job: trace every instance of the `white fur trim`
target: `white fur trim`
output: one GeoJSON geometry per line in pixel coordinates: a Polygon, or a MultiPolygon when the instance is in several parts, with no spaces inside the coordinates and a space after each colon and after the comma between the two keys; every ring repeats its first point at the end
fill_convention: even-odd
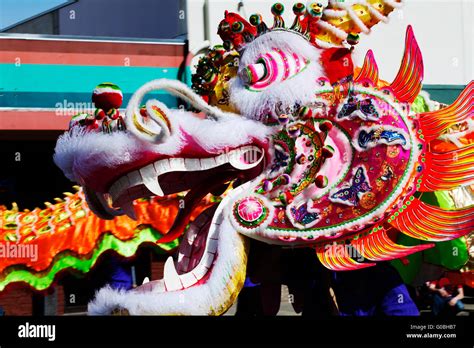
{"type": "Polygon", "coordinates": [[[345,31],[342,30],[331,24],[324,21],[318,21],[317,24],[319,27],[329,31],[337,37],[342,40],[346,40],[348,35],[345,31]]]}
{"type": "Polygon", "coordinates": [[[329,9],[325,9],[323,12],[325,13],[323,14],[329,18],[339,18],[345,16],[347,13],[347,11],[343,10],[329,9]]]}
{"type": "Polygon", "coordinates": [[[372,4],[368,3],[366,4],[371,15],[375,17],[380,21],[385,22],[383,23],[388,23],[389,19],[385,16],[380,13],[376,8],[374,8],[372,4]]]}
{"type": "Polygon", "coordinates": [[[184,145],[183,133],[190,134],[197,143],[212,154],[219,155],[226,148],[233,148],[248,144],[252,137],[259,140],[264,141],[271,134],[272,129],[258,122],[237,116],[225,115],[218,120],[200,119],[190,112],[179,110],[170,110],[169,119],[174,130],[171,136],[164,142],[157,145],[137,138],[128,132],[114,132],[110,134],[105,134],[101,132],[85,132],[81,126],[74,127],[69,131],[60,136],[56,144],[54,160],[68,178],[73,181],[80,182],[80,177],[97,169],[105,167],[114,168],[126,163],[133,162],[145,151],[166,155],[177,155],[184,145]]]}
{"type": "Polygon", "coordinates": [[[55,148],[54,161],[58,167],[62,170],[66,177],[72,181],[80,182],[81,173],[85,173],[93,170],[98,167],[117,167],[128,162],[139,154],[142,143],[129,133],[119,132],[108,134],[92,132],[88,132],[80,126],[75,126],[70,131],[65,133],[59,137],[55,148]]]}
{"type": "Polygon", "coordinates": [[[360,30],[366,34],[370,33],[370,29],[365,26],[365,25],[352,8],[351,5],[339,2],[338,1],[337,6],[346,10],[349,16],[354,23],[360,30]]]}
{"type": "Polygon", "coordinates": [[[127,309],[131,315],[198,315],[221,314],[233,303],[245,279],[245,271],[247,259],[246,254],[246,240],[235,231],[225,213],[225,207],[233,201],[233,196],[241,191],[240,187],[229,195],[225,197],[217,209],[212,220],[211,228],[216,228],[218,233],[218,244],[217,255],[209,278],[205,283],[182,290],[166,292],[157,292],[153,291],[140,293],[133,291],[125,291],[115,290],[108,287],[102,289],[96,294],[95,298],[88,306],[89,315],[105,315],[118,308],[127,309]]]}
{"type": "Polygon", "coordinates": [[[321,40],[316,38],[315,40],[318,47],[325,49],[330,48],[336,47],[340,47],[341,46],[332,43],[321,40]]]}
{"type": "Polygon", "coordinates": [[[430,94],[426,91],[422,90],[421,92],[420,90],[419,96],[421,96],[424,100],[428,107],[429,111],[435,111],[440,109],[440,103],[431,99],[430,94]]]}

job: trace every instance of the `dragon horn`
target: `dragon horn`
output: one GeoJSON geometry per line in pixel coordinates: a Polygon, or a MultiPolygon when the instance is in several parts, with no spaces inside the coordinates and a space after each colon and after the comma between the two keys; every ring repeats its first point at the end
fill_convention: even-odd
{"type": "Polygon", "coordinates": [[[222,111],[216,107],[210,106],[198,95],[185,84],[179,81],[164,79],[156,79],[145,84],[137,90],[130,100],[126,110],[125,120],[127,128],[130,132],[141,139],[155,143],[159,143],[165,140],[172,132],[172,125],[169,119],[170,111],[164,104],[156,100],[151,100],[146,103],[146,111],[148,120],[141,116],[140,111],[140,104],[145,95],[150,92],[160,90],[164,90],[188,103],[196,109],[205,113],[207,117],[216,120],[228,116],[238,116],[238,115],[222,111]]]}

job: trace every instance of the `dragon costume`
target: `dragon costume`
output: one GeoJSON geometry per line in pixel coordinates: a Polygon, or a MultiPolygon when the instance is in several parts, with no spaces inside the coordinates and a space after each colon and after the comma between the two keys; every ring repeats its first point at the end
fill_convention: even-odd
{"type": "MultiPolygon", "coordinates": [[[[157,198],[138,200],[133,204],[137,217],[135,221],[126,216],[118,216],[111,220],[105,220],[98,217],[90,210],[85,200],[83,190],[75,186],[76,193],[65,193],[64,199],[56,198],[56,204],[46,203],[46,208],[20,211],[16,205],[10,211],[0,205],[0,291],[4,291],[10,285],[16,283],[28,284],[34,290],[44,290],[50,287],[61,272],[74,270],[83,273],[89,272],[96,264],[102,254],[111,250],[124,257],[132,257],[143,244],[154,244],[171,226],[175,215],[179,208],[179,197],[173,196],[162,199],[157,198]]],[[[174,240],[167,243],[157,245],[164,253],[173,250],[178,245],[178,241],[174,240]]],[[[195,213],[197,214],[211,204],[205,199],[195,213]]]]}
{"type": "Polygon", "coordinates": [[[163,279],[149,282],[130,291],[103,288],[89,305],[90,314],[107,314],[118,310],[132,314],[222,314],[233,304],[245,281],[248,238],[284,247],[312,247],[323,266],[336,271],[353,271],[374,266],[378,262],[398,259],[433,247],[435,242],[449,241],[470,233],[474,227],[474,207],[466,207],[447,210],[420,200],[420,193],[451,190],[474,183],[474,145],[470,142],[454,147],[438,145],[453,127],[472,129],[474,83],[470,83],[453,104],[436,111],[413,113],[411,106],[421,89],[424,72],[422,56],[411,27],[407,31],[401,68],[392,83],[381,81],[373,53],[369,50],[361,70],[355,71],[351,56],[360,34],[366,33],[402,4],[395,0],[366,0],[350,2],[334,1],[293,5],[294,21],[287,26],[282,16],[285,7],[278,3],[272,6],[274,25],[268,26],[257,13],[247,21],[238,14],[226,12],[217,32],[224,41],[199,62],[193,81],[194,91],[179,81],[154,80],[141,87],[130,100],[124,115],[117,111],[122,96],[113,84],[100,85],[94,94],[97,111],[95,115],[80,115],[72,120],[70,128],[57,142],[55,161],[67,177],[82,186],[90,209],[105,220],[125,214],[134,217],[133,201],[150,196],[164,197],[185,191],[184,203],[168,232],[157,239],[157,243],[168,243],[183,235],[176,256],[166,261],[163,279]],[[164,90],[180,98],[196,111],[172,110],[157,100],[142,101],[146,94],[156,90],[164,90]],[[222,199],[206,208],[191,222],[191,217],[207,193],[225,192],[222,199]],[[408,246],[397,243],[400,233],[425,243],[408,246]]]}

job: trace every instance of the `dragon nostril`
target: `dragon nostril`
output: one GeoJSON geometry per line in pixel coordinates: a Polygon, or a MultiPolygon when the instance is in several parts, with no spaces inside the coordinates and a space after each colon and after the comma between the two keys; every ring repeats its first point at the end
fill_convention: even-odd
{"type": "Polygon", "coordinates": [[[263,79],[267,74],[267,70],[265,65],[262,61],[258,63],[249,65],[241,71],[240,76],[244,83],[249,84],[253,84],[263,79]]]}

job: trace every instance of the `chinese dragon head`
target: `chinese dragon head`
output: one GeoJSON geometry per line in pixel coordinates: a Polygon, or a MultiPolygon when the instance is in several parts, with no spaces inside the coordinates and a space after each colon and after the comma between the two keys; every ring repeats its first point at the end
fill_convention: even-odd
{"type": "Polygon", "coordinates": [[[120,92],[113,84],[100,85],[95,91],[96,117],[78,116],[72,120],[70,129],[57,142],[55,160],[66,176],[82,185],[90,207],[105,220],[121,214],[135,215],[134,200],[146,196],[164,196],[187,191],[183,204],[169,232],[157,242],[163,243],[182,236],[176,256],[168,258],[164,270],[164,279],[152,281],[127,292],[103,288],[88,307],[91,314],[108,314],[118,309],[133,314],[222,314],[233,304],[245,280],[248,238],[282,246],[312,247],[323,265],[335,271],[349,271],[373,266],[376,262],[396,259],[432,247],[432,243],[404,247],[395,242],[399,232],[420,240],[434,242],[450,240],[471,232],[474,227],[474,208],[447,211],[427,204],[418,199],[419,192],[451,189],[474,183],[474,146],[470,145],[447,151],[433,150],[432,145],[454,125],[473,123],[472,82],[452,105],[438,111],[414,114],[409,107],[421,90],[423,75],[422,56],[410,26],[407,31],[404,54],[400,70],[391,84],[380,80],[373,54],[369,50],[361,70],[354,67],[351,55],[361,33],[368,33],[371,27],[386,18],[400,3],[394,0],[367,0],[352,3],[335,1],[293,5],[294,22],[287,27],[282,16],[285,7],[278,3],[272,6],[274,25],[268,26],[257,13],[248,21],[237,14],[227,12],[217,31],[225,44],[213,48],[197,65],[192,89],[178,81],[154,80],[141,87],[132,97],[123,116],[117,110],[122,100],[120,92]],[[149,100],[141,107],[143,97],[153,90],[164,90],[186,101],[196,112],[169,108],[157,100],[149,100]],[[208,193],[222,195],[222,199],[190,221],[193,210],[208,193]],[[363,260],[332,252],[328,246],[342,245],[354,247],[363,260]]]}

